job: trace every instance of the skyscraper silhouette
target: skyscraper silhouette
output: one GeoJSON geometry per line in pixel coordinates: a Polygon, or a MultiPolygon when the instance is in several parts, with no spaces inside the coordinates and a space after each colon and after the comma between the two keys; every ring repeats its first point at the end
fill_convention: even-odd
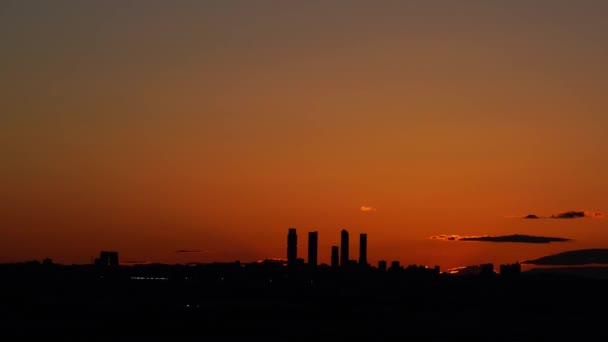
{"type": "Polygon", "coordinates": [[[344,267],[348,265],[349,261],[349,233],[344,228],[341,232],[341,247],[340,245],[341,251],[340,266],[344,267]]]}
{"type": "Polygon", "coordinates": [[[339,264],[339,247],[337,246],[332,246],[331,249],[331,267],[334,268],[338,268],[339,264]]]}
{"type": "Polygon", "coordinates": [[[308,264],[313,267],[317,267],[317,263],[318,241],[318,232],[314,231],[315,232],[309,232],[308,235],[308,264]]]}
{"type": "Polygon", "coordinates": [[[361,234],[360,234],[359,255],[359,264],[363,265],[367,265],[367,234],[363,233],[361,234]]]}
{"type": "Polygon", "coordinates": [[[288,232],[287,243],[287,262],[288,266],[292,266],[296,264],[297,260],[297,238],[296,229],[294,228],[289,228],[288,232]]]}

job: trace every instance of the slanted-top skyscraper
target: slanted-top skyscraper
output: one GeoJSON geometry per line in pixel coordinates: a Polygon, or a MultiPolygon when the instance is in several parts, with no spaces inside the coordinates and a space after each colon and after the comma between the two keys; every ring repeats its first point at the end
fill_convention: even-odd
{"type": "Polygon", "coordinates": [[[361,234],[360,235],[360,241],[359,248],[360,246],[359,255],[359,264],[364,266],[367,265],[367,234],[363,233],[361,234]]]}
{"type": "Polygon", "coordinates": [[[349,233],[344,228],[341,232],[341,247],[340,245],[341,250],[340,265],[343,267],[347,266],[349,262],[349,233]]]}
{"type": "Polygon", "coordinates": [[[297,239],[296,228],[289,228],[288,232],[287,241],[287,264],[288,266],[292,266],[296,264],[297,260],[297,239]]]}
{"type": "Polygon", "coordinates": [[[315,232],[309,232],[308,235],[308,262],[309,266],[314,267],[318,266],[317,265],[317,261],[318,243],[318,232],[314,231],[315,232]]]}

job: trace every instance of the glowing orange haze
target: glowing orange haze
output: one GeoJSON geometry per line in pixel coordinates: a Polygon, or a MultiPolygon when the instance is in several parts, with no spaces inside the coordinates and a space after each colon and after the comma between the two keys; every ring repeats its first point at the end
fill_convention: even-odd
{"type": "Polygon", "coordinates": [[[319,231],[319,261],[329,263],[330,245],[338,245],[341,228],[351,231],[351,258],[357,258],[359,232],[367,232],[369,262],[399,260],[403,264],[440,265],[444,268],[488,262],[508,263],[572,249],[608,246],[606,219],[524,220],[516,217],[532,214],[546,216],[571,210],[608,211],[608,140],[606,43],[608,4],[567,5],[546,1],[544,8],[530,4],[471,4],[351,3],[347,8],[334,4],[177,4],[163,8],[147,2],[120,7],[101,2],[71,6],[59,4],[10,4],[0,12],[0,36],[4,45],[0,60],[0,167],[0,263],[50,257],[60,263],[86,263],[102,249],[118,250],[122,261],[183,262],[248,261],[285,256],[287,228],[298,228],[299,257],[306,258],[306,231],[319,231]],[[542,244],[436,241],[429,237],[441,234],[501,236],[515,234],[564,237],[573,241],[542,244]],[[205,253],[175,253],[179,250],[201,250],[205,253]]]}

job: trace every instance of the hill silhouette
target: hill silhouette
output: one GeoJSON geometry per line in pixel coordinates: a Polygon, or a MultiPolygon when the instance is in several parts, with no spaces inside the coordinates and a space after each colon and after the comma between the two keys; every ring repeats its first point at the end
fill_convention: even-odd
{"type": "Polygon", "coordinates": [[[539,265],[577,265],[600,264],[608,264],[608,249],[581,249],[579,250],[573,250],[546,256],[536,259],[524,261],[521,263],[539,265]]]}

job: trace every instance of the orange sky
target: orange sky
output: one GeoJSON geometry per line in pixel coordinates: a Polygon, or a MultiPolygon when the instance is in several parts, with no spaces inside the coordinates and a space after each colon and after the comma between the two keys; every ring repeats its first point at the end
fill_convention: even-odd
{"type": "Polygon", "coordinates": [[[493,1],[449,2],[316,2],[182,1],[170,4],[150,1],[84,3],[56,1],[47,3],[8,1],[0,5],[0,257],[0,263],[49,257],[59,263],[86,263],[102,249],[118,250],[122,261],[171,262],[253,260],[286,256],[287,228],[298,228],[299,256],[305,258],[307,231],[319,230],[320,262],[329,262],[330,245],[338,244],[341,228],[351,231],[352,257],[357,258],[359,232],[368,233],[368,261],[399,260],[403,264],[440,265],[444,268],[488,262],[514,262],[572,249],[608,246],[607,219],[555,219],[525,220],[512,217],[533,214],[546,216],[572,210],[608,212],[607,96],[608,83],[607,4],[600,2],[536,1],[532,4],[493,1]],[[569,238],[574,241],[543,244],[437,241],[429,237],[441,234],[501,236],[515,234],[569,238]],[[377,211],[361,212],[360,206],[373,206],[377,211]],[[200,250],[206,253],[175,253],[179,250],[200,250]]]}

